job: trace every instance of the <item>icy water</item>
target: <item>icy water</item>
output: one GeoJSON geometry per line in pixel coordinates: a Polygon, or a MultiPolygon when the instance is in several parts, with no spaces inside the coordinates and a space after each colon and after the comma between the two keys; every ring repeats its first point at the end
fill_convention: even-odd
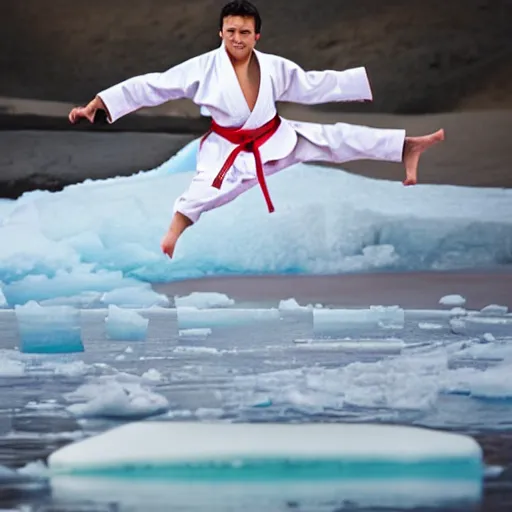
{"type": "MultiPolygon", "coordinates": [[[[260,487],[174,486],[145,482],[121,486],[94,480],[81,485],[64,480],[31,480],[31,476],[45,477],[44,459],[59,446],[134,419],[152,417],[162,421],[211,420],[265,422],[390,422],[445,428],[472,433],[510,430],[512,423],[512,316],[458,310],[404,311],[405,324],[399,324],[393,311],[376,326],[371,322],[350,322],[345,312],[342,323],[314,316],[312,310],[243,309],[237,308],[219,310],[169,309],[142,310],[141,315],[151,320],[145,341],[110,341],[105,334],[105,310],[84,310],[80,313],[84,353],[47,355],[22,353],[14,310],[0,311],[0,466],[21,470],[13,475],[0,467],[0,507],[21,510],[131,511],[162,510],[378,510],[364,489],[300,485],[260,487]]],[[[384,500],[377,503],[389,510],[401,510],[422,505],[441,510],[479,510],[480,503],[436,503],[436,487],[427,499],[397,507],[393,489],[383,491],[384,500]]]]}

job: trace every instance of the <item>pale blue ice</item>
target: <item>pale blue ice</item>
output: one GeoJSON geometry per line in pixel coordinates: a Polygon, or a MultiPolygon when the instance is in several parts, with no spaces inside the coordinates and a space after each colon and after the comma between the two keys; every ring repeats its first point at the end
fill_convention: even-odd
{"type": "Polygon", "coordinates": [[[192,178],[198,144],[197,139],[158,168],[131,176],[75,184],[57,193],[38,191],[25,194],[17,200],[0,202],[0,282],[9,307],[32,300],[38,301],[72,297],[100,301],[104,293],[129,287],[132,301],[140,285],[141,307],[147,307],[161,299],[152,295],[146,283],[215,275],[268,273],[315,274],[393,270],[470,268],[509,265],[512,261],[512,190],[430,185],[403,187],[399,166],[396,181],[374,180],[338,170],[312,165],[297,165],[269,178],[268,183],[276,208],[276,213],[268,214],[260,189],[255,187],[229,204],[209,213],[183,235],[172,261],[161,253],[160,241],[171,220],[174,200],[186,189],[192,178]]]}

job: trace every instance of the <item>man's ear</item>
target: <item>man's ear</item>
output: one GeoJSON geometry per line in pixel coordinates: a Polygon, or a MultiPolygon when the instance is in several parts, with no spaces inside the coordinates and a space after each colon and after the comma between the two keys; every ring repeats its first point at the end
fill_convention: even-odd
{"type": "Polygon", "coordinates": [[[256,41],[258,41],[260,38],[261,34],[259,33],[258,32],[255,36],[256,41]]]}

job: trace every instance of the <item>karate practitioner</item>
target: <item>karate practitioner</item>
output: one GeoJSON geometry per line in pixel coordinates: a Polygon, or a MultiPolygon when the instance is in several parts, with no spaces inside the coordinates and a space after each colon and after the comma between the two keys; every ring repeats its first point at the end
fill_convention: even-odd
{"type": "Polygon", "coordinates": [[[74,108],[68,116],[72,124],[84,117],[92,123],[98,109],[104,110],[110,123],[143,107],[156,106],[173,99],[189,98],[212,118],[210,130],[202,139],[197,159],[196,173],[187,191],[176,200],[171,224],[161,243],[162,251],[172,258],[177,240],[186,229],[198,220],[203,213],[228,203],[253,186],[260,184],[269,212],[275,210],[264,178],[299,162],[320,161],[339,163],[360,159],[403,162],[405,169],[404,186],[417,184],[417,167],[421,153],[444,138],[444,130],[420,137],[406,137],[405,130],[376,128],[338,123],[329,125],[291,121],[277,115],[276,101],[316,104],[329,102],[372,101],[372,94],[365,68],[361,67],[342,71],[306,71],[290,60],[254,49],[261,33],[261,18],[256,8],[246,0],[237,0],[224,5],[220,17],[221,47],[191,59],[160,73],[156,72],[130,78],[99,93],[87,106],[74,108]]]}

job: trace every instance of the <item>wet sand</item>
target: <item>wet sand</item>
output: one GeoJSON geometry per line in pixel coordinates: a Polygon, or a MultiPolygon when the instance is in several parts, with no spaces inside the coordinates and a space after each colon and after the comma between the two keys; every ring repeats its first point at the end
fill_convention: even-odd
{"type": "Polygon", "coordinates": [[[131,175],[158,167],[194,138],[187,134],[113,133],[71,132],[24,130],[22,131],[0,131],[0,197],[15,199],[25,192],[38,189],[57,191],[68,185],[82,182],[87,179],[96,180],[131,175]]]}
{"type": "MultiPolygon", "coordinates": [[[[256,0],[263,20],[262,35],[257,47],[263,52],[276,53],[293,60],[306,69],[344,69],[361,65],[367,66],[375,89],[375,104],[371,106],[373,112],[412,113],[512,107],[512,80],[510,23],[512,8],[511,0],[475,0],[462,3],[437,0],[411,2],[407,0],[363,0],[353,1],[327,0],[314,4],[309,0],[256,0]]],[[[100,90],[136,74],[159,71],[218,46],[218,15],[225,0],[196,0],[189,2],[154,0],[89,0],[85,3],[66,0],[20,0],[8,3],[2,28],[4,44],[0,45],[0,95],[84,103],[100,90]]],[[[365,104],[361,111],[369,111],[365,104]]]]}
{"type": "MultiPolygon", "coordinates": [[[[70,125],[65,115],[67,108],[44,102],[20,102],[19,108],[10,114],[0,115],[0,197],[16,198],[26,191],[38,189],[57,191],[69,184],[87,180],[129,175],[159,166],[170,158],[183,146],[206,131],[209,121],[190,112],[183,114],[185,106],[175,106],[172,102],[159,109],[149,110],[128,116],[113,125],[70,125]]],[[[324,123],[344,122],[378,127],[405,128],[409,136],[429,133],[441,127],[445,128],[446,140],[425,153],[420,160],[419,173],[420,184],[430,184],[512,188],[512,173],[509,166],[512,161],[512,146],[508,141],[512,128],[512,111],[484,111],[415,116],[403,116],[386,114],[321,112],[304,106],[283,104],[278,108],[282,116],[291,119],[324,123]]],[[[366,160],[331,165],[366,177],[399,181],[403,179],[404,170],[401,164],[366,160]]],[[[13,109],[13,101],[3,103],[13,109]]]]}

